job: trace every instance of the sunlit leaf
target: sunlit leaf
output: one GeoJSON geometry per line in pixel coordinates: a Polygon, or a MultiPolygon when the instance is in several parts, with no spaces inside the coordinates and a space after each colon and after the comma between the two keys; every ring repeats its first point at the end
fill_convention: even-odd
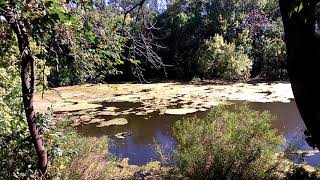
{"type": "Polygon", "coordinates": [[[70,18],[69,18],[72,24],[76,24],[78,20],[76,16],[70,16],[70,18]]]}
{"type": "Polygon", "coordinates": [[[86,33],[88,34],[87,35],[90,41],[93,42],[95,41],[96,37],[94,33],[90,31],[86,33]]]}
{"type": "Polygon", "coordinates": [[[8,4],[6,0],[0,0],[0,12],[5,10],[8,6],[8,4]]]}

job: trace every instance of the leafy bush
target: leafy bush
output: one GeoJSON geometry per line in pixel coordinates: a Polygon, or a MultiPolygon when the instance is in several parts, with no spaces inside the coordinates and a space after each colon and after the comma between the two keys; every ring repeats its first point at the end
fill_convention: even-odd
{"type": "Polygon", "coordinates": [[[211,78],[218,77],[229,80],[244,80],[249,78],[252,65],[251,59],[241,50],[237,49],[234,43],[226,43],[223,38],[223,37],[219,35],[215,35],[213,39],[210,39],[206,41],[204,46],[201,51],[199,60],[201,64],[201,68],[206,78],[211,78]]]}
{"type": "Polygon", "coordinates": [[[31,178],[36,171],[37,167],[36,166],[35,153],[31,142],[31,138],[28,135],[27,125],[24,116],[21,94],[21,83],[18,68],[14,65],[17,61],[15,55],[17,52],[17,47],[9,45],[8,49],[5,50],[1,49],[0,58],[0,130],[0,177],[4,179],[22,179],[31,178]]]}
{"type": "Polygon", "coordinates": [[[1,158],[0,163],[0,179],[34,179],[38,176],[37,169],[37,161],[36,156],[32,142],[30,136],[26,136],[28,131],[25,128],[24,132],[15,132],[11,134],[6,136],[2,135],[0,137],[0,154],[1,158]]]}
{"type": "Polygon", "coordinates": [[[13,133],[15,131],[20,131],[26,127],[26,123],[24,120],[24,118],[21,94],[20,81],[18,70],[14,66],[6,67],[0,67],[0,108],[0,135],[13,133]]]}
{"type": "MultiPolygon", "coordinates": [[[[16,111],[20,112],[22,114],[11,117],[7,116],[4,120],[5,124],[1,127],[6,130],[0,133],[0,157],[1,155],[0,167],[3,171],[0,171],[0,177],[6,179],[34,179],[38,178],[39,174],[37,164],[37,156],[34,147],[33,141],[29,133],[24,116],[22,109],[22,106],[18,106],[16,111]]],[[[36,119],[40,134],[50,133],[51,124],[52,120],[52,114],[50,110],[48,113],[40,114],[38,112],[36,119]]],[[[12,102],[14,102],[18,105],[22,103],[20,97],[12,97],[12,102]]],[[[0,116],[4,114],[3,111],[0,111],[0,116]]],[[[15,112],[13,108],[11,112],[15,112]]],[[[51,144],[47,144],[49,148],[51,144]]]]}
{"type": "Polygon", "coordinates": [[[40,125],[40,132],[42,132],[44,141],[48,152],[48,179],[107,179],[114,164],[111,154],[107,153],[108,145],[107,137],[96,138],[94,137],[84,137],[75,132],[73,128],[70,127],[70,122],[66,119],[61,122],[55,122],[52,118],[52,114],[50,110],[49,113],[41,114],[37,114],[37,120],[40,125]],[[108,155],[108,161],[105,159],[108,155]]]}
{"type": "MultiPolygon", "coordinates": [[[[111,159],[107,161],[104,159],[107,154],[107,138],[103,138],[81,137],[73,130],[67,127],[69,123],[67,121],[63,122],[65,124],[57,124],[53,123],[51,111],[47,113],[41,114],[37,114],[37,123],[39,126],[39,130],[45,143],[46,148],[48,152],[49,170],[48,179],[107,179],[110,171],[113,166],[113,162],[111,159]]],[[[0,179],[37,179],[39,176],[37,165],[37,158],[31,138],[28,134],[27,128],[19,129],[17,127],[7,128],[11,126],[3,126],[12,131],[6,134],[2,133],[0,135],[0,154],[1,158],[0,163],[0,179]]]]}
{"type": "Polygon", "coordinates": [[[90,137],[82,137],[77,134],[73,132],[65,134],[58,132],[50,135],[52,136],[49,140],[51,144],[48,151],[49,153],[49,168],[50,178],[67,179],[108,179],[108,174],[109,176],[114,164],[113,161],[104,159],[107,155],[107,138],[105,137],[100,138],[90,137]]]}
{"type": "Polygon", "coordinates": [[[213,109],[205,119],[199,119],[195,117],[190,119],[181,120],[176,123],[173,130],[177,141],[177,147],[174,153],[174,158],[177,166],[182,174],[188,177],[199,179],[261,179],[271,177],[275,172],[279,163],[279,159],[275,154],[280,151],[280,146],[282,142],[282,137],[278,136],[275,130],[271,128],[270,123],[271,115],[267,112],[260,113],[249,109],[246,105],[238,108],[237,112],[229,112],[223,106],[213,109]]]}
{"type": "MultiPolygon", "coordinates": [[[[0,158],[0,179],[33,179],[37,177],[37,161],[33,143],[29,133],[25,117],[22,99],[21,88],[21,83],[19,67],[20,67],[20,55],[16,37],[12,36],[12,32],[7,25],[0,21],[0,39],[6,39],[0,42],[0,158]]],[[[36,48],[35,55],[41,50],[37,49],[36,48]]],[[[34,43],[31,43],[32,47],[36,47],[34,43]]],[[[38,58],[35,58],[38,62],[38,58]]],[[[43,126],[41,122],[40,126],[43,126]]]]}
{"type": "MultiPolygon", "coordinates": [[[[280,22],[281,18],[277,1],[273,0],[259,1],[233,0],[226,1],[220,0],[212,1],[200,0],[198,1],[174,1],[168,4],[167,9],[156,17],[158,27],[162,27],[156,33],[160,38],[155,39],[165,48],[158,51],[164,63],[172,66],[167,68],[168,78],[186,78],[190,81],[193,76],[202,76],[205,71],[210,69],[214,71],[215,67],[208,67],[202,65],[210,65],[210,63],[198,63],[199,58],[204,57],[204,61],[209,60],[206,51],[206,45],[202,46],[203,42],[208,38],[211,42],[214,34],[219,34],[228,42],[235,45],[235,50],[241,54],[245,54],[260,67],[262,59],[263,53],[254,53],[254,50],[261,51],[255,44],[260,42],[255,42],[261,35],[267,33],[271,30],[283,33],[283,29],[280,22]]],[[[218,72],[208,73],[204,78],[215,78],[218,72]]],[[[257,68],[254,76],[261,73],[262,68],[257,68]]],[[[228,74],[226,79],[233,79],[228,74]]],[[[273,37],[282,38],[280,34],[273,37]]],[[[246,63],[240,63],[246,66],[246,63]]],[[[227,53],[224,49],[225,55],[227,53]]],[[[267,37],[270,37],[268,33],[267,37]]]]}

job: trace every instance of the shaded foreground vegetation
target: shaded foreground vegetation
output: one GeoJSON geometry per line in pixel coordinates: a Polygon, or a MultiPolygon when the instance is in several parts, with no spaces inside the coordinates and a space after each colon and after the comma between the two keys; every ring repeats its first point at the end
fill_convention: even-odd
{"type": "MultiPolygon", "coordinates": [[[[88,179],[135,178],[140,179],[146,177],[152,178],[209,179],[277,179],[312,178],[316,179],[317,175],[315,172],[311,173],[302,167],[286,161],[280,147],[284,137],[277,134],[276,130],[270,127],[270,121],[273,117],[267,112],[259,112],[251,110],[245,104],[234,111],[227,110],[227,106],[220,106],[212,109],[208,116],[202,120],[195,117],[178,121],[173,128],[177,144],[174,155],[163,158],[162,166],[159,162],[152,162],[142,167],[131,166],[124,160],[119,159],[107,152],[108,144],[107,137],[96,138],[92,137],[84,137],[77,134],[70,126],[71,121],[67,120],[56,122],[50,114],[38,114],[38,121],[41,126],[41,133],[48,151],[49,164],[47,178],[52,179],[88,179]],[[175,166],[164,167],[169,162],[175,166]]],[[[23,145],[14,142],[22,142],[19,136],[14,139],[7,139],[1,138],[1,175],[3,179],[38,178],[36,157],[29,138],[23,140],[23,145]],[[9,153],[10,148],[15,150],[9,153]]]]}
{"type": "MultiPolygon", "coordinates": [[[[69,127],[68,122],[55,122],[52,118],[50,114],[38,114],[37,123],[41,125],[40,130],[41,134],[48,152],[49,161],[48,166],[49,172],[45,178],[54,179],[60,178],[65,179],[100,179],[103,177],[107,177],[110,173],[104,170],[107,166],[104,162],[104,157],[106,157],[107,139],[106,137],[99,139],[95,138],[81,137],[69,127]]],[[[0,141],[1,148],[0,152],[1,156],[1,161],[0,166],[1,170],[0,175],[1,179],[25,179],[29,178],[34,179],[38,179],[41,175],[38,170],[36,156],[32,144],[32,140],[30,136],[21,134],[17,134],[14,136],[1,136],[0,141]]]]}

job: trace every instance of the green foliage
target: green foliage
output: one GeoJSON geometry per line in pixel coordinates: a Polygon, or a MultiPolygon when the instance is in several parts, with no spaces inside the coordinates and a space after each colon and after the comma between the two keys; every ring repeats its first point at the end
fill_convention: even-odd
{"type": "Polygon", "coordinates": [[[46,136],[46,141],[49,146],[48,151],[50,160],[49,165],[49,177],[53,179],[108,179],[114,164],[108,153],[107,155],[107,138],[105,137],[98,138],[90,137],[84,137],[79,135],[73,131],[69,129],[68,132],[62,132],[57,129],[53,131],[56,133],[51,133],[46,136]],[[107,162],[105,161],[105,157],[108,157],[109,161],[107,162]]]}
{"type": "Polygon", "coordinates": [[[0,110],[0,123],[1,127],[0,140],[0,154],[1,158],[0,163],[0,169],[3,169],[0,173],[0,177],[7,179],[13,179],[11,178],[19,179],[32,178],[36,177],[37,172],[36,159],[35,153],[31,139],[28,135],[29,131],[28,131],[26,123],[22,109],[21,99],[13,96],[10,103],[5,104],[1,103],[1,107],[5,107],[0,110]],[[6,109],[10,106],[12,106],[12,109],[6,109]],[[13,105],[17,105],[16,107],[13,105]]]}
{"type": "Polygon", "coordinates": [[[146,164],[146,165],[142,167],[143,172],[146,173],[153,171],[156,171],[160,169],[161,168],[160,163],[159,161],[152,161],[146,164]]]}
{"type": "Polygon", "coordinates": [[[0,0],[0,12],[3,11],[5,11],[6,7],[7,9],[8,4],[6,0],[0,0]]]}
{"type": "MultiPolygon", "coordinates": [[[[108,4],[100,1],[74,1],[70,4],[57,0],[47,0],[42,3],[35,1],[30,1],[28,5],[24,2],[20,2],[16,5],[21,8],[21,17],[27,17],[29,34],[31,34],[32,48],[38,62],[37,84],[39,89],[54,86],[102,82],[112,79],[128,78],[132,70],[141,72],[144,68],[146,76],[162,77],[167,74],[169,78],[192,79],[193,77],[208,78],[216,77],[230,79],[246,79],[250,77],[260,76],[274,80],[287,78],[283,38],[283,33],[277,1],[273,0],[256,1],[250,0],[210,1],[206,0],[194,1],[177,0],[167,3],[161,11],[156,10],[160,6],[150,1],[146,1],[143,18],[137,15],[137,10],[130,12],[124,23],[122,9],[127,9],[134,2],[126,1],[112,1],[108,4]],[[204,71],[203,62],[198,60],[202,58],[207,40],[211,41],[215,34],[220,34],[227,43],[230,50],[236,52],[234,56],[240,56],[242,62],[249,58],[253,61],[252,70],[249,74],[243,72],[239,73],[244,77],[227,77],[240,72],[237,71],[223,75],[207,75],[204,71]],[[160,60],[167,64],[165,74],[156,72],[154,67],[150,67],[150,63],[143,61],[156,52],[159,56],[153,63],[160,60]],[[147,37],[148,32],[152,40],[137,42],[140,37],[147,37]],[[149,28],[143,27],[150,24],[149,28]],[[145,47],[141,46],[147,42],[145,47]]],[[[249,66],[245,64],[231,69],[239,69],[249,66]]],[[[1,0],[1,7],[5,7],[6,1],[1,0]]],[[[297,2],[295,8],[301,9],[301,5],[297,2]]],[[[230,71],[230,67],[226,65],[227,69],[219,71],[230,71]]]]}
{"type": "Polygon", "coordinates": [[[10,66],[6,68],[4,67],[0,67],[0,107],[1,105],[0,112],[0,135],[4,135],[13,133],[16,131],[20,131],[25,129],[26,125],[23,116],[21,96],[20,81],[19,75],[17,70],[14,66],[10,66]]]}
{"type": "Polygon", "coordinates": [[[0,173],[0,177],[4,179],[25,179],[29,178],[34,179],[38,176],[36,156],[34,149],[31,138],[28,135],[27,129],[24,129],[23,131],[11,133],[11,134],[6,136],[1,134],[0,139],[0,154],[1,158],[0,163],[1,172],[0,173]]]}
{"type": "Polygon", "coordinates": [[[282,27],[279,21],[280,15],[277,1],[273,0],[257,1],[236,0],[224,1],[220,0],[214,1],[203,0],[199,1],[191,1],[177,0],[169,4],[167,9],[156,17],[157,21],[157,25],[162,28],[156,33],[160,38],[159,43],[166,48],[158,51],[165,63],[173,66],[167,68],[168,76],[174,78],[185,78],[190,79],[194,77],[211,78],[203,74],[203,62],[197,60],[203,56],[203,50],[208,40],[213,39],[215,34],[221,35],[225,41],[235,46],[238,52],[243,52],[253,61],[252,70],[245,78],[252,77],[259,75],[271,79],[286,79],[285,66],[283,59],[283,33],[282,27]],[[271,50],[267,44],[260,42],[262,38],[276,39],[277,45],[271,50]],[[272,55],[271,51],[282,51],[279,57],[272,55]],[[269,69],[277,69],[270,73],[262,67],[267,64],[269,69]],[[280,33],[274,33],[280,29],[280,33]],[[266,50],[259,52],[262,49],[266,50]]]}
{"type": "Polygon", "coordinates": [[[209,79],[218,77],[229,80],[244,80],[249,78],[252,65],[251,59],[241,50],[237,49],[234,43],[226,43],[223,38],[223,37],[219,35],[215,35],[213,39],[207,40],[201,50],[199,59],[204,76],[209,79]]]}
{"type": "Polygon", "coordinates": [[[261,65],[262,67],[261,72],[264,73],[264,76],[269,78],[272,80],[282,79],[286,79],[287,75],[286,64],[286,49],[284,41],[282,39],[275,37],[276,38],[262,36],[261,41],[261,47],[260,51],[262,54],[261,65]]]}
{"type": "Polygon", "coordinates": [[[12,31],[6,26],[5,26],[0,21],[0,39],[6,39],[6,41],[0,41],[0,115],[0,170],[0,177],[5,179],[18,178],[27,178],[36,171],[33,147],[28,136],[27,124],[25,120],[21,95],[21,82],[18,67],[19,50],[17,46],[15,37],[12,37],[12,31]]]}
{"type": "MultiPolygon", "coordinates": [[[[0,167],[2,170],[0,173],[0,177],[6,179],[34,179],[38,178],[39,174],[37,164],[37,157],[34,148],[33,142],[27,128],[26,122],[24,119],[24,114],[20,114],[17,118],[19,121],[19,127],[15,123],[13,127],[12,120],[8,118],[3,120],[10,123],[1,124],[3,128],[8,128],[1,132],[0,137],[0,157],[1,155],[0,167]]],[[[50,130],[52,127],[52,113],[49,109],[48,113],[42,114],[38,113],[36,119],[39,131],[42,135],[50,132],[50,130]]],[[[22,106],[17,106],[18,111],[22,113],[22,106]]],[[[20,96],[17,102],[21,103],[20,96]]],[[[47,144],[49,148],[53,144],[47,144]]],[[[1,110],[0,115],[4,114],[1,110]]]]}
{"type": "MultiPolygon", "coordinates": [[[[131,38],[128,34],[124,34],[122,30],[125,29],[131,31],[134,23],[132,18],[128,17],[123,24],[123,14],[111,6],[102,5],[99,1],[73,1],[74,4],[67,4],[63,1],[57,0],[46,0],[42,1],[15,2],[14,8],[21,9],[17,17],[19,21],[27,22],[26,27],[26,32],[32,36],[29,39],[34,56],[37,62],[37,83],[38,89],[46,89],[48,85],[53,86],[69,85],[90,82],[103,82],[110,76],[119,75],[123,72],[117,67],[127,62],[129,64],[125,66],[138,65],[140,57],[131,57],[128,53],[129,44],[128,40],[131,38]]],[[[9,29],[9,24],[1,20],[2,27],[9,29]]],[[[10,37],[1,37],[1,40],[11,39],[15,34],[9,33],[10,37]]],[[[7,1],[1,1],[1,7],[4,8],[7,1]]],[[[135,30],[140,32],[140,29],[135,30]]]]}
{"type": "Polygon", "coordinates": [[[64,24],[56,27],[51,37],[51,49],[49,49],[50,57],[47,61],[49,65],[53,67],[49,76],[49,81],[54,85],[60,85],[77,84],[87,82],[102,82],[110,75],[122,74],[116,67],[124,63],[124,59],[122,55],[124,51],[124,47],[126,42],[126,38],[122,36],[120,30],[123,17],[116,14],[110,8],[110,11],[94,11],[86,12],[74,10],[72,14],[77,19],[77,23],[73,24],[64,24]]]}
{"type": "Polygon", "coordinates": [[[279,19],[275,20],[266,27],[263,34],[262,33],[258,35],[253,36],[252,41],[252,49],[248,53],[251,58],[252,56],[254,61],[253,65],[252,72],[251,71],[252,76],[260,76],[267,79],[272,80],[286,80],[288,79],[286,59],[286,49],[285,44],[282,38],[283,36],[283,30],[282,24],[279,19]]]}
{"type": "Polygon", "coordinates": [[[0,158],[0,177],[6,179],[10,179],[14,178],[19,179],[24,179],[32,177],[32,174],[35,174],[37,169],[34,156],[35,155],[27,127],[27,124],[25,120],[22,101],[20,73],[18,69],[19,67],[19,51],[17,46],[16,39],[12,34],[12,32],[9,27],[0,22],[0,39],[6,39],[6,41],[0,41],[0,158]]]}
{"type": "Polygon", "coordinates": [[[213,109],[205,119],[194,118],[181,120],[176,123],[173,130],[177,141],[177,147],[174,154],[176,164],[182,174],[188,177],[198,179],[263,179],[272,177],[277,169],[278,159],[275,154],[280,151],[280,146],[282,142],[282,137],[278,136],[275,130],[271,128],[270,123],[271,117],[270,113],[266,112],[261,113],[251,110],[246,106],[241,106],[237,112],[230,112],[222,106],[213,109]]]}
{"type": "MultiPolygon", "coordinates": [[[[110,172],[114,164],[111,157],[107,163],[103,160],[107,155],[107,137],[98,138],[84,137],[79,135],[72,129],[68,127],[69,123],[66,121],[59,123],[55,122],[52,118],[52,112],[49,108],[47,113],[37,113],[37,124],[40,132],[44,140],[47,149],[49,161],[49,173],[47,178],[52,179],[108,179],[110,172]]],[[[0,135],[0,157],[1,155],[0,167],[3,171],[0,171],[0,179],[37,179],[39,174],[37,168],[37,163],[36,156],[32,142],[27,129],[23,129],[20,131],[15,127],[14,132],[0,135]]]]}

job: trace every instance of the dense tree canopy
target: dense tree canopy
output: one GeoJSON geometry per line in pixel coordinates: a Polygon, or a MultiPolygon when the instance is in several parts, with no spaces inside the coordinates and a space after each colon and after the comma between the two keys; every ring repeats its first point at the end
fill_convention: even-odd
{"type": "MultiPolygon", "coordinates": [[[[226,43],[234,44],[237,52],[249,57],[251,66],[238,67],[250,73],[242,77],[242,73],[226,79],[242,80],[252,77],[261,77],[275,80],[287,78],[282,26],[278,5],[275,0],[261,1],[187,1],[179,0],[170,2],[162,1],[146,1],[142,9],[137,8],[127,13],[138,2],[113,0],[108,2],[98,1],[71,1],[67,3],[63,1],[50,1],[43,3],[36,1],[30,1],[30,3],[40,3],[27,12],[32,12],[29,23],[32,24],[31,41],[32,49],[38,63],[37,82],[39,88],[49,86],[57,86],[90,82],[100,82],[123,79],[129,80],[132,75],[142,78],[164,78],[188,80],[197,77],[209,79],[218,78],[224,78],[216,72],[216,67],[202,62],[200,54],[206,51],[211,55],[205,42],[213,41],[213,37],[221,36],[226,43]]],[[[226,66],[232,66],[236,63],[227,59],[223,60],[226,66]]],[[[13,47],[17,46],[14,39],[4,43],[13,47]]],[[[2,17],[2,25],[6,24],[2,17]]],[[[213,57],[210,61],[215,62],[213,57]]]]}
{"type": "MultiPolygon", "coordinates": [[[[217,70],[214,66],[205,67],[201,66],[201,55],[208,47],[204,42],[208,41],[217,35],[222,36],[226,43],[230,43],[235,45],[237,51],[249,57],[253,65],[247,69],[251,75],[238,78],[239,76],[231,77],[227,79],[240,79],[258,76],[265,77],[271,79],[286,79],[285,60],[285,50],[279,9],[276,1],[272,0],[266,1],[208,1],[204,0],[198,1],[184,1],[174,1],[168,5],[167,9],[156,17],[157,26],[161,29],[156,31],[159,41],[165,48],[160,50],[159,53],[165,64],[170,64],[174,66],[168,69],[170,77],[174,77],[190,79],[196,76],[208,78],[220,78],[219,73],[207,74],[207,71],[213,72],[217,70]]],[[[234,63],[225,58],[224,61],[232,67],[234,63]]]]}

